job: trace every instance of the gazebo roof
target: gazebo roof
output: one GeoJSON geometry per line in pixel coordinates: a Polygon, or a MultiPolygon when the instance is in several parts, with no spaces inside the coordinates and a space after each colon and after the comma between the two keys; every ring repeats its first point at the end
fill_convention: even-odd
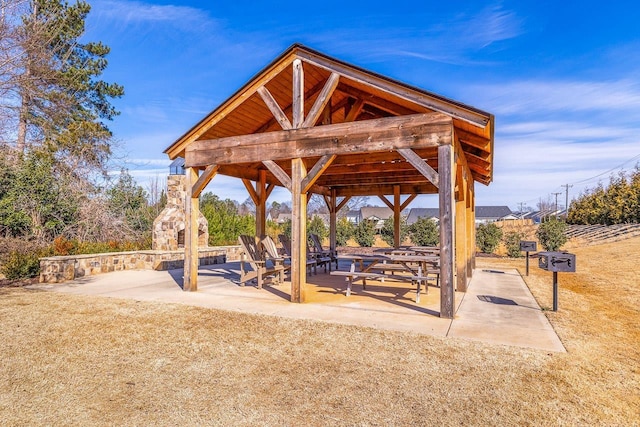
{"type": "MultiPolygon", "coordinates": [[[[264,160],[275,162],[281,170],[291,175],[291,158],[301,157],[308,168],[312,168],[325,155],[335,155],[309,191],[327,195],[331,188],[340,196],[392,194],[394,186],[399,186],[402,194],[438,193],[438,189],[401,154],[402,148],[410,148],[434,170],[438,169],[437,144],[453,144],[457,146],[474,180],[487,186],[493,179],[493,115],[483,111],[340,61],[296,43],[255,76],[246,84],[165,150],[171,159],[186,157],[186,167],[204,168],[214,163],[218,168],[217,173],[256,181],[265,167],[264,160]],[[293,123],[295,103],[292,87],[297,83],[292,66],[296,60],[301,60],[304,76],[302,83],[304,123],[293,123]]],[[[275,175],[272,168],[268,168],[266,180],[269,184],[282,185],[282,178],[275,175]]]]}

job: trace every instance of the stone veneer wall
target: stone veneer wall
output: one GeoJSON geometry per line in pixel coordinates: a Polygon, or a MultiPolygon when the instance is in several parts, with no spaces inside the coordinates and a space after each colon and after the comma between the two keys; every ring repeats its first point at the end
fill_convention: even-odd
{"type": "MultiPolygon", "coordinates": [[[[169,175],[167,179],[167,204],[163,210],[153,222],[152,231],[152,250],[171,251],[177,250],[184,245],[179,245],[179,233],[185,231],[185,209],[187,186],[186,175],[169,175]]],[[[208,230],[208,222],[204,216],[200,211],[198,222],[198,243],[199,247],[204,247],[208,246],[209,233],[208,230]]]]}
{"type": "MultiPolygon", "coordinates": [[[[184,251],[159,251],[149,250],[147,251],[137,251],[79,255],[49,257],[40,259],[40,275],[39,282],[44,283],[58,283],[82,277],[122,270],[166,270],[184,268],[184,251]]],[[[199,265],[220,264],[229,261],[239,261],[241,250],[239,246],[220,246],[199,249],[199,265]]]]}

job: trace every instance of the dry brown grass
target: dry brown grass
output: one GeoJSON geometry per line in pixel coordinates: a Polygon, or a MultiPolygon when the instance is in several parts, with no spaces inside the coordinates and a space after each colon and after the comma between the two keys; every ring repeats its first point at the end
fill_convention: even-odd
{"type": "MultiPolygon", "coordinates": [[[[636,264],[640,256],[640,237],[626,242],[574,250],[578,256],[578,274],[560,274],[560,311],[547,313],[569,353],[559,354],[363,328],[234,313],[177,305],[148,303],[11,288],[0,289],[0,317],[3,321],[0,337],[0,415],[3,425],[502,425],[640,425],[640,311],[640,280],[636,264]],[[622,263],[612,261],[619,255],[627,256],[622,263]]],[[[551,307],[551,275],[534,267],[527,283],[543,307],[551,307]]],[[[523,260],[479,259],[479,268],[515,266],[522,270],[523,260]]]]}

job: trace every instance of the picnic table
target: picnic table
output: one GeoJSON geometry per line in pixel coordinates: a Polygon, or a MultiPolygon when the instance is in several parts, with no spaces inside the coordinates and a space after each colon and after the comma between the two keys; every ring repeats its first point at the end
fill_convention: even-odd
{"type": "Polygon", "coordinates": [[[425,289],[427,289],[427,283],[428,275],[432,274],[436,276],[436,281],[439,282],[439,270],[437,267],[439,263],[439,257],[431,255],[411,255],[404,253],[399,254],[391,251],[393,253],[371,255],[349,254],[338,255],[338,259],[351,260],[350,271],[334,271],[330,273],[333,275],[345,276],[348,283],[346,295],[350,296],[353,281],[362,280],[363,284],[363,289],[366,289],[366,279],[381,280],[383,283],[385,278],[390,277],[386,272],[389,271],[394,278],[400,280],[404,279],[410,281],[417,286],[417,291],[416,302],[419,302],[421,285],[425,283],[425,289]],[[404,272],[409,275],[395,275],[394,272],[404,272]],[[359,263],[359,269],[356,268],[356,263],[359,263]],[[377,273],[373,271],[381,271],[381,273],[377,273]]]}

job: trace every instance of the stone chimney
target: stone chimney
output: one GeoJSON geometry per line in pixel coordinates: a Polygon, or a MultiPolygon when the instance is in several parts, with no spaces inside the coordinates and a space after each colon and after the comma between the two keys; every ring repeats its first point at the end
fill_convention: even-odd
{"type": "MultiPolygon", "coordinates": [[[[152,250],[169,251],[179,250],[184,247],[185,221],[186,185],[186,178],[183,158],[177,158],[170,166],[170,173],[167,179],[167,205],[159,215],[153,222],[152,241],[152,250]]],[[[200,212],[198,223],[198,243],[199,247],[208,247],[208,223],[205,217],[200,212]]]]}

